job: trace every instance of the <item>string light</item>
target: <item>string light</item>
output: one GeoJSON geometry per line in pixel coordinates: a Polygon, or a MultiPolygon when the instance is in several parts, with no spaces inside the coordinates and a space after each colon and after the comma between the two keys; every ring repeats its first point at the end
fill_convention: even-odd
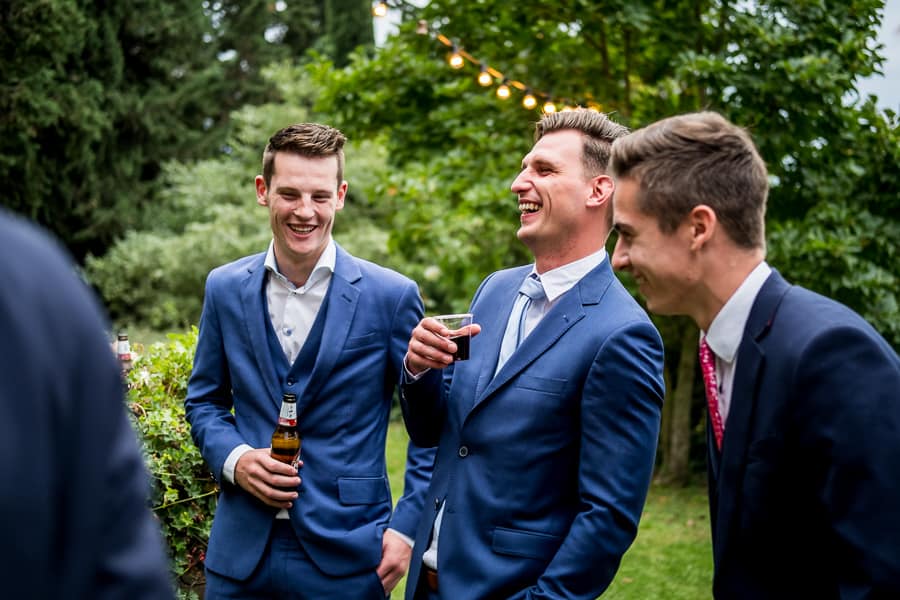
{"type": "Polygon", "coordinates": [[[481,86],[486,87],[492,85],[494,80],[493,78],[484,65],[482,65],[477,80],[481,86]]]}
{"type": "Polygon", "coordinates": [[[461,69],[465,64],[465,60],[461,54],[457,46],[454,43],[452,51],[448,57],[448,62],[451,67],[455,69],[461,69]]]}
{"type": "MultiPolygon", "coordinates": [[[[508,100],[511,96],[513,87],[523,93],[521,104],[527,110],[534,110],[539,103],[538,97],[545,98],[540,110],[546,115],[559,111],[573,110],[573,106],[582,105],[578,102],[572,102],[568,99],[554,98],[553,94],[531,89],[522,82],[508,79],[503,73],[474,57],[449,38],[435,29],[432,36],[450,49],[447,58],[448,65],[455,70],[459,70],[466,66],[467,62],[480,67],[476,80],[481,87],[489,87],[496,81],[502,81],[494,92],[499,100],[508,100]],[[558,104],[562,104],[562,109],[558,108],[558,104]]],[[[377,17],[386,16],[389,7],[396,5],[398,0],[386,0],[373,4],[372,14],[377,17]]],[[[416,22],[415,33],[419,35],[431,35],[431,28],[425,19],[420,19],[416,22]]],[[[590,110],[601,111],[601,106],[590,98],[586,104],[590,110]]],[[[402,0],[398,1],[401,5],[405,4],[402,0]]]]}
{"type": "Polygon", "coordinates": [[[387,15],[388,9],[386,2],[377,2],[372,8],[372,12],[373,16],[378,17],[383,17],[387,15]]]}
{"type": "Polygon", "coordinates": [[[522,103],[523,107],[529,110],[534,109],[537,104],[537,100],[533,94],[532,94],[529,89],[523,98],[522,103]]]}
{"type": "Polygon", "coordinates": [[[496,89],[496,95],[499,99],[504,100],[508,99],[510,97],[511,91],[508,84],[506,79],[504,79],[500,86],[496,89]]]}

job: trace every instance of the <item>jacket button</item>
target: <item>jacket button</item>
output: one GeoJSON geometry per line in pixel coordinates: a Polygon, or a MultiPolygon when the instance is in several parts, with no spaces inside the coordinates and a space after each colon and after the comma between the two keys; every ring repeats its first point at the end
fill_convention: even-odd
{"type": "Polygon", "coordinates": [[[468,455],[469,451],[467,447],[465,446],[461,446],[458,451],[458,455],[463,458],[464,458],[468,455]]]}
{"type": "Polygon", "coordinates": [[[439,498],[435,498],[434,501],[434,506],[435,510],[439,510],[441,503],[440,499],[439,498]]]}

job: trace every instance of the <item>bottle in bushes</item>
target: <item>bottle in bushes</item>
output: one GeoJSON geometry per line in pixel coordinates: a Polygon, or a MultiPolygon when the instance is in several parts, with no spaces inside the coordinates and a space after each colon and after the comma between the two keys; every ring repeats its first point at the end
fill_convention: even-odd
{"type": "Polygon", "coordinates": [[[292,393],[284,393],[277,425],[272,435],[270,455],[277,460],[290,464],[295,464],[300,455],[301,441],[297,424],[297,396],[292,393]]]}
{"type": "Polygon", "coordinates": [[[124,332],[119,332],[117,335],[116,351],[117,355],[123,375],[127,374],[132,369],[133,361],[128,335],[124,332]]]}

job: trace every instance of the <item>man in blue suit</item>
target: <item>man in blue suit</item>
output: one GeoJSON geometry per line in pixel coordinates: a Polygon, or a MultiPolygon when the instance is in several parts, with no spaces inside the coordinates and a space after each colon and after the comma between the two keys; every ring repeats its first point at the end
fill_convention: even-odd
{"type": "Polygon", "coordinates": [[[158,525],[147,506],[149,491],[147,473],[135,435],[127,416],[120,370],[105,333],[107,322],[96,300],[76,274],[69,256],[43,231],[0,210],[0,446],[0,577],[5,598],[98,600],[111,599],[159,600],[174,597],[174,589],[158,525]]]}
{"type": "Polygon", "coordinates": [[[900,598],[900,359],[886,341],[856,313],[832,300],[788,283],[765,262],[764,217],[768,185],[766,168],[747,133],[714,113],[695,113],[662,120],[615,142],[610,168],[616,179],[614,217],[619,236],[613,258],[614,267],[632,272],[652,312],[689,315],[702,330],[701,354],[710,419],[708,429],[709,487],[714,558],[713,594],[717,598],[900,598]]]}
{"type": "Polygon", "coordinates": [[[409,445],[404,494],[393,512],[385,462],[385,443],[392,397],[398,381],[408,335],[423,312],[416,283],[398,274],[347,254],[331,237],[335,214],[343,207],[347,184],[343,179],[343,134],[330,127],[310,123],[290,126],[272,135],[263,154],[263,173],[256,178],[257,203],[268,208],[273,239],[268,251],[216,268],[208,277],[197,348],[185,406],[193,438],[222,486],[205,561],[207,576],[206,598],[291,598],[317,600],[328,598],[383,598],[407,571],[414,529],[420,515],[433,460],[433,451],[409,445]],[[271,458],[269,448],[284,392],[296,393],[298,428],[303,441],[300,470],[271,458]]]}
{"type": "Polygon", "coordinates": [[[493,273],[479,287],[470,306],[475,319],[470,360],[452,363],[455,344],[447,339],[448,331],[428,317],[414,329],[406,358],[407,373],[400,397],[409,434],[418,445],[439,445],[426,510],[417,532],[407,591],[407,599],[594,599],[610,584],[623,555],[635,537],[654,462],[664,389],[662,341],[647,316],[614,276],[603,246],[610,231],[612,180],[605,172],[611,142],[627,130],[599,113],[582,109],[545,116],[537,125],[536,142],[510,189],[517,195],[521,226],[516,235],[534,254],[535,264],[493,273]]]}

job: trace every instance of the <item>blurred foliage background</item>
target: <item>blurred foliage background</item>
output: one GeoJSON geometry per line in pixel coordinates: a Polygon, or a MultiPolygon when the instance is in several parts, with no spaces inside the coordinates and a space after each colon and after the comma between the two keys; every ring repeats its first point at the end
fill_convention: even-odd
{"type": "MultiPolygon", "coordinates": [[[[291,122],[314,120],[340,127],[349,137],[346,174],[350,196],[335,228],[335,239],[351,252],[399,270],[418,281],[428,313],[463,311],[482,277],[497,269],[531,261],[515,235],[518,224],[515,198],[508,189],[528,148],[543,100],[595,106],[633,129],[678,112],[715,109],[750,131],[770,170],[771,188],[767,217],[768,261],[790,280],[845,302],[871,322],[896,348],[900,348],[900,117],[857,90],[861,79],[880,72],[883,61],[876,34],[885,10],[881,0],[628,0],[500,1],[432,0],[422,7],[395,0],[390,3],[403,22],[376,48],[368,0],[112,0],[103,4],[79,0],[11,0],[0,5],[0,197],[4,206],[41,222],[64,240],[119,327],[184,332],[199,321],[205,276],[212,267],[265,248],[270,236],[266,210],[256,205],[253,183],[268,136],[291,122]],[[501,77],[484,88],[475,81],[481,62],[536,93],[539,107],[524,109],[519,87],[504,102],[494,94],[501,77]],[[450,41],[476,59],[455,70],[447,65],[448,46],[439,39],[450,41]]],[[[702,469],[704,414],[696,362],[697,329],[683,318],[654,318],[666,342],[667,390],[657,478],[679,485],[702,469]]]]}

